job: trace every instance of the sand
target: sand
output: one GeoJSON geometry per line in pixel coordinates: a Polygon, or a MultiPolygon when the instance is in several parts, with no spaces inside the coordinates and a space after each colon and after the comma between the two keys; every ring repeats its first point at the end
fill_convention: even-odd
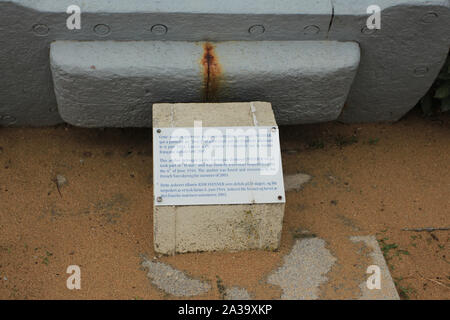
{"type": "MultiPolygon", "coordinates": [[[[194,298],[223,298],[223,286],[245,288],[256,299],[280,298],[281,288],[266,283],[267,276],[282,263],[283,257],[288,254],[301,230],[307,230],[325,240],[328,248],[338,261],[327,275],[330,281],[322,285],[320,298],[353,298],[359,295],[357,288],[363,279],[354,276],[367,262],[357,252],[359,245],[349,241],[350,236],[376,235],[386,255],[389,268],[402,299],[450,299],[450,270],[449,231],[421,232],[402,231],[406,228],[450,227],[450,114],[425,119],[415,110],[395,124],[349,124],[332,123],[286,127],[280,127],[284,174],[307,173],[313,177],[302,190],[288,192],[281,247],[277,252],[253,251],[185,254],[172,257],[157,257],[156,261],[166,263],[196,278],[210,283],[212,288],[208,293],[194,298]]],[[[0,299],[171,299],[175,298],[157,289],[146,276],[147,271],[141,267],[141,254],[153,259],[152,228],[152,155],[151,131],[147,129],[84,129],[64,125],[50,128],[0,128],[0,299]],[[81,290],[67,290],[66,285],[66,268],[72,264],[80,266],[82,275],[81,290]],[[57,175],[63,176],[67,181],[57,186],[57,175]]]]}

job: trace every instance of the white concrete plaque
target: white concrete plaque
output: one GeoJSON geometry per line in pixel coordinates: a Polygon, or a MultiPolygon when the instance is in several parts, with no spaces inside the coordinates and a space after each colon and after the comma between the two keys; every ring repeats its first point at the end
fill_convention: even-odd
{"type": "Polygon", "coordinates": [[[275,203],[285,203],[285,198],[278,127],[206,127],[196,126],[189,128],[153,128],[153,139],[154,199],[156,206],[230,204],[275,203]]]}

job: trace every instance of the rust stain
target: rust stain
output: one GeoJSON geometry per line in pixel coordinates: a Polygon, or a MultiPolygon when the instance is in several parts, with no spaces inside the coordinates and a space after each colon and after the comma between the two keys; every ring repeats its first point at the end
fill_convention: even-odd
{"type": "Polygon", "coordinates": [[[203,69],[203,76],[204,80],[203,91],[203,102],[213,102],[218,101],[218,95],[220,80],[222,72],[222,69],[218,60],[218,58],[214,50],[214,47],[211,43],[207,42],[203,45],[203,56],[201,62],[203,69]]]}

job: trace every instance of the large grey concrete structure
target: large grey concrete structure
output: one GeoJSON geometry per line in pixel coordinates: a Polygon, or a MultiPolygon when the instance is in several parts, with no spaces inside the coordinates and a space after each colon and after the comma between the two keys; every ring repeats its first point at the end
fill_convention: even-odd
{"type": "Polygon", "coordinates": [[[411,109],[430,87],[447,57],[450,43],[450,0],[260,0],[256,1],[182,0],[153,1],[149,0],[0,0],[0,126],[51,125],[66,121],[76,125],[94,127],[117,126],[151,126],[151,107],[154,102],[219,102],[271,100],[279,124],[310,123],[337,119],[346,122],[395,121],[411,109]],[[67,9],[71,4],[81,7],[81,30],[69,30],[66,25],[67,9]],[[381,30],[371,30],[366,27],[367,9],[371,4],[381,7],[381,30]]]}

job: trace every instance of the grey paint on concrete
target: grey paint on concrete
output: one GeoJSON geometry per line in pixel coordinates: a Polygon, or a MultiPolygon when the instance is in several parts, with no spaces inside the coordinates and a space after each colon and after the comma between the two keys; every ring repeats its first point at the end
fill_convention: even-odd
{"type": "Polygon", "coordinates": [[[319,298],[319,289],[320,285],[328,280],[326,274],[330,271],[336,260],[325,246],[325,241],[318,238],[311,238],[296,241],[290,253],[284,257],[284,264],[269,276],[267,282],[281,287],[282,291],[281,299],[292,300],[314,300],[319,298]]]}
{"type": "MultiPolygon", "coordinates": [[[[284,257],[283,265],[271,273],[267,278],[267,282],[281,287],[282,291],[281,299],[320,299],[320,286],[328,281],[326,275],[337,261],[325,247],[325,241],[318,238],[298,239],[288,255],[284,257]]],[[[183,272],[163,263],[144,259],[141,265],[149,270],[147,275],[154,285],[169,294],[181,297],[200,295],[209,291],[212,287],[206,282],[190,278],[183,272]]],[[[364,280],[359,286],[360,294],[354,299],[369,300],[400,300],[385,260],[375,236],[355,236],[350,238],[351,242],[360,243],[369,250],[360,250],[359,254],[367,252],[371,264],[379,266],[381,271],[381,289],[369,290],[364,280]]],[[[234,286],[225,289],[224,300],[251,300],[251,296],[245,288],[234,286]]],[[[371,275],[364,273],[356,276],[365,280],[371,275]]],[[[308,231],[304,230],[303,234],[308,235],[308,231]]],[[[366,267],[361,269],[365,271],[366,267]]]]}
{"type": "MultiPolygon", "coordinates": [[[[305,238],[296,241],[290,253],[284,257],[283,265],[272,272],[267,278],[267,282],[281,287],[282,291],[281,299],[318,299],[320,295],[320,286],[328,281],[326,275],[337,261],[325,247],[325,241],[318,238],[305,238]]],[[[209,283],[191,278],[184,273],[166,264],[144,258],[142,266],[149,270],[147,275],[154,285],[165,292],[176,296],[185,297],[205,294],[211,287],[209,283]]],[[[379,266],[381,271],[381,289],[368,289],[366,281],[361,282],[359,286],[360,294],[354,299],[367,300],[399,300],[399,296],[383,255],[377,241],[374,236],[354,236],[349,239],[355,243],[361,243],[367,250],[360,250],[358,254],[367,254],[370,260],[370,264],[379,266]]],[[[225,289],[224,300],[251,300],[251,296],[245,288],[234,286],[225,289]]],[[[363,273],[355,276],[366,280],[371,274],[363,273]]],[[[305,230],[301,232],[306,236],[310,233],[305,230]]],[[[366,271],[366,265],[361,270],[366,271]]],[[[338,263],[345,263],[344,260],[338,263]]]]}
{"type": "MultiPolygon", "coordinates": [[[[381,272],[381,289],[368,289],[367,285],[365,281],[360,284],[361,294],[360,300],[400,300],[399,296],[383,255],[379,246],[378,242],[374,236],[356,236],[349,239],[355,243],[358,242],[363,242],[366,247],[370,250],[369,256],[371,260],[372,265],[375,265],[379,267],[381,272]]],[[[365,273],[364,278],[367,278],[371,275],[365,273]]]]}
{"type": "MultiPolygon", "coordinates": [[[[246,41],[275,40],[280,41],[333,40],[358,42],[361,49],[361,63],[347,99],[346,105],[339,119],[348,122],[396,120],[413,107],[430,86],[444,62],[449,49],[450,39],[450,0],[381,0],[376,2],[382,9],[382,29],[372,33],[364,29],[367,16],[366,10],[373,0],[328,0],[308,1],[298,0],[230,1],[210,0],[185,1],[111,0],[92,1],[72,0],[0,0],[0,69],[2,73],[0,80],[0,125],[31,125],[36,126],[56,124],[62,121],[57,109],[49,62],[49,45],[56,40],[80,40],[151,41],[156,40],[197,41],[246,41]],[[82,30],[71,30],[66,29],[67,9],[68,4],[78,4],[82,10],[82,30]],[[162,34],[150,31],[155,23],[167,26],[167,32],[162,34]],[[249,33],[253,25],[263,25],[264,33],[249,33]]],[[[298,123],[304,120],[290,113],[288,117],[277,113],[281,123],[298,123]]],[[[134,125],[124,117],[121,122],[123,126],[134,125]]],[[[292,106],[295,110],[295,95],[292,106]]]]}
{"type": "Polygon", "coordinates": [[[311,176],[307,174],[299,173],[298,174],[290,175],[285,175],[284,178],[284,182],[285,190],[286,192],[291,191],[298,191],[302,189],[304,184],[305,184],[311,180],[311,176]]]}
{"type": "Polygon", "coordinates": [[[191,278],[184,273],[166,264],[159,262],[155,262],[145,259],[144,259],[141,266],[148,269],[147,276],[153,284],[166,293],[179,297],[191,297],[207,293],[211,288],[210,284],[206,282],[191,278]]]}
{"type": "MultiPolygon", "coordinates": [[[[280,299],[318,299],[320,295],[319,287],[328,281],[326,275],[337,261],[325,247],[325,241],[318,238],[311,238],[307,239],[301,239],[296,241],[291,251],[284,259],[284,264],[278,269],[269,275],[267,282],[276,285],[280,286],[283,292],[280,299]]],[[[381,273],[381,289],[369,290],[365,280],[359,285],[360,295],[354,298],[364,300],[399,300],[398,294],[383,255],[374,236],[359,236],[350,238],[354,243],[361,242],[370,250],[368,254],[372,265],[376,265],[380,267],[381,273]]],[[[356,276],[363,279],[368,279],[370,275],[365,273],[356,276]]],[[[365,271],[369,265],[361,269],[365,271]]],[[[346,261],[338,261],[342,264],[346,261]]]]}
{"type": "MultiPolygon", "coordinates": [[[[151,127],[151,107],[154,102],[202,102],[204,94],[204,67],[200,62],[204,54],[202,43],[173,41],[123,42],[100,41],[90,42],[65,41],[52,43],[50,53],[54,85],[59,111],[64,120],[74,125],[86,127],[120,127],[124,126],[151,127]]],[[[218,78],[213,98],[222,101],[271,101],[279,124],[319,122],[335,120],[341,112],[359,63],[359,46],[353,42],[313,41],[266,41],[248,42],[238,41],[234,42],[222,42],[215,45],[214,53],[223,71],[218,78]]]]}
{"type": "Polygon", "coordinates": [[[224,299],[227,300],[249,300],[252,298],[251,297],[247,290],[243,288],[241,288],[234,286],[235,287],[227,288],[225,291],[224,299]]]}
{"type": "Polygon", "coordinates": [[[443,64],[448,54],[450,41],[450,1],[421,1],[417,0],[409,1],[382,1],[362,0],[355,1],[333,0],[334,16],[328,38],[344,41],[353,40],[360,44],[362,57],[358,73],[351,90],[344,110],[339,120],[347,122],[390,121],[397,120],[412,108],[426,92],[432,84],[443,64]],[[381,29],[373,33],[368,32],[364,27],[367,16],[364,12],[368,6],[375,3],[382,8],[381,17],[381,29]]]}
{"type": "Polygon", "coordinates": [[[182,12],[203,13],[219,14],[223,13],[230,14],[290,14],[294,13],[299,14],[319,14],[330,10],[332,4],[327,0],[317,0],[306,3],[299,6],[299,0],[258,0],[256,7],[254,2],[248,1],[244,2],[240,0],[214,1],[208,0],[191,0],[149,1],[135,0],[121,1],[101,0],[91,1],[87,2],[83,0],[44,0],[16,0],[15,2],[24,6],[38,10],[40,9],[51,12],[61,12],[61,8],[66,8],[70,5],[78,5],[83,8],[84,12],[130,13],[135,12],[148,12],[146,13],[159,12],[178,13],[182,12]]]}

